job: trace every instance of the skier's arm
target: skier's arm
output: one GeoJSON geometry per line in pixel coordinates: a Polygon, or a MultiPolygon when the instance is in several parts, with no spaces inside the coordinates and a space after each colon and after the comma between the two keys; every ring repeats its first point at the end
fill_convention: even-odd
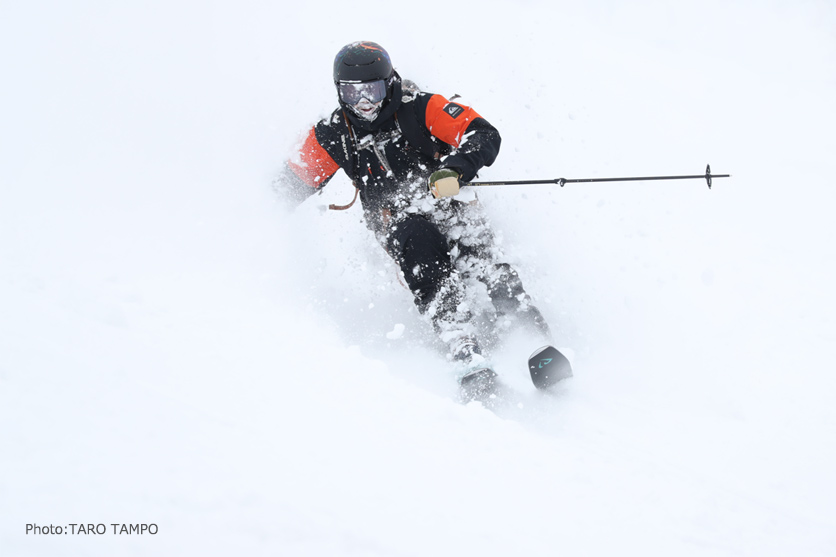
{"type": "Polygon", "coordinates": [[[425,125],[432,135],[444,142],[456,148],[454,152],[442,160],[442,165],[446,168],[458,170],[462,181],[471,181],[482,167],[491,165],[498,155],[501,139],[499,132],[472,108],[466,105],[449,101],[441,95],[432,95],[427,102],[425,116],[425,125]]]}
{"type": "Polygon", "coordinates": [[[315,126],[310,131],[304,142],[296,155],[290,160],[286,164],[281,175],[277,180],[277,188],[285,199],[296,205],[301,203],[326,185],[340,167],[322,146],[317,138],[315,126]]]}

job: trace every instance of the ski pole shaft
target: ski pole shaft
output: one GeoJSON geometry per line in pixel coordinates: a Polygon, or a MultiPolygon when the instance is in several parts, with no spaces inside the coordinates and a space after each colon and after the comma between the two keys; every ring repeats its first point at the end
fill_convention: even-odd
{"type": "Polygon", "coordinates": [[[710,165],[707,165],[705,174],[701,175],[656,176],[630,177],[598,178],[589,178],[571,179],[561,178],[545,180],[495,181],[497,182],[471,182],[465,183],[462,185],[479,186],[531,185],[550,184],[556,184],[562,187],[568,183],[618,182],[627,181],[679,180],[684,179],[705,179],[710,190],[713,178],[729,178],[730,174],[711,174],[710,165]]]}

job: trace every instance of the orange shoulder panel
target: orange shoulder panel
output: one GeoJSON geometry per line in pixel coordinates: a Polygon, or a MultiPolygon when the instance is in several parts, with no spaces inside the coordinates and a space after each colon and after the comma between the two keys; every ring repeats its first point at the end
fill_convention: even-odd
{"type": "Polygon", "coordinates": [[[462,137],[470,123],[475,119],[482,117],[469,106],[450,101],[438,94],[432,96],[428,102],[425,117],[425,123],[432,135],[455,147],[459,147],[462,137]]]}
{"type": "Polygon", "coordinates": [[[340,167],[320,144],[316,137],[315,128],[312,128],[303,145],[299,152],[298,162],[292,160],[288,163],[292,170],[303,182],[312,187],[317,188],[328,178],[332,176],[340,167]]]}

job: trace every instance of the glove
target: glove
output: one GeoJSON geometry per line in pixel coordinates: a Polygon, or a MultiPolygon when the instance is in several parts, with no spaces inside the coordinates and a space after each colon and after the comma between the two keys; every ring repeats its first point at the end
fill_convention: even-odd
{"type": "Polygon", "coordinates": [[[428,180],[429,190],[435,198],[448,197],[457,195],[460,190],[460,186],[459,173],[455,170],[447,168],[442,168],[432,173],[428,180]]]}

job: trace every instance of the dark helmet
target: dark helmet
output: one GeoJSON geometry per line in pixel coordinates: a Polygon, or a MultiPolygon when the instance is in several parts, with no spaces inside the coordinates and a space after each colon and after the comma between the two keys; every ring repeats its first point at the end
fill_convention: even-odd
{"type": "Polygon", "coordinates": [[[362,41],[349,44],[340,50],[335,58],[333,76],[340,105],[345,111],[352,124],[365,130],[374,130],[379,128],[394,115],[400,106],[402,93],[400,77],[393,67],[388,53],[378,44],[370,41],[362,41]]]}
{"type": "Polygon", "coordinates": [[[362,41],[349,44],[342,48],[335,57],[333,72],[334,83],[345,82],[366,82],[378,80],[387,80],[392,77],[394,70],[389,56],[385,49],[378,44],[370,41],[362,41]]]}

